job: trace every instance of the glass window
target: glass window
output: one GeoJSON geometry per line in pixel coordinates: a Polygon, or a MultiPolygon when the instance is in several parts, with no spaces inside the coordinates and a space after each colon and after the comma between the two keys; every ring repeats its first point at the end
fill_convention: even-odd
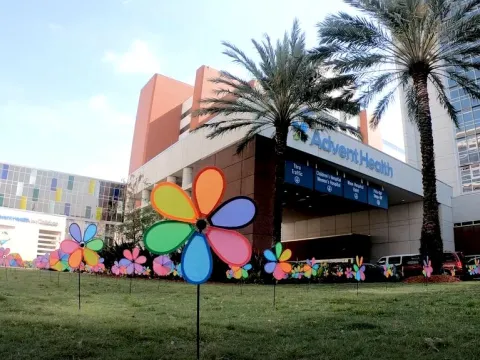
{"type": "Polygon", "coordinates": [[[16,196],[22,196],[23,194],[24,183],[23,182],[19,182],[17,183],[16,192],[16,196]]]}
{"type": "Polygon", "coordinates": [[[457,140],[457,144],[458,150],[459,152],[466,151],[467,149],[467,140],[465,138],[457,140]]]}
{"type": "Polygon", "coordinates": [[[70,203],[65,203],[64,214],[64,215],[69,216],[70,216],[70,203]]]}
{"type": "Polygon", "coordinates": [[[57,180],[56,178],[52,178],[51,183],[51,187],[49,188],[53,191],[55,191],[57,187],[57,180]]]}
{"type": "Polygon", "coordinates": [[[444,262],[455,262],[456,260],[455,256],[451,253],[444,253],[444,262]]]}
{"type": "Polygon", "coordinates": [[[404,256],[403,259],[403,265],[416,265],[420,264],[420,256],[416,255],[412,256],[404,256]]]}
{"type": "Polygon", "coordinates": [[[3,164],[2,169],[1,178],[5,180],[6,178],[7,180],[8,175],[9,165],[5,164],[3,164]]]}
{"type": "Polygon", "coordinates": [[[453,90],[451,92],[451,98],[453,99],[457,99],[459,96],[459,90],[457,89],[453,90]]]}
{"type": "Polygon", "coordinates": [[[33,201],[38,201],[39,195],[39,190],[40,189],[36,188],[34,189],[33,190],[33,201]]]}
{"type": "Polygon", "coordinates": [[[68,190],[72,190],[73,189],[74,177],[75,176],[69,176],[68,179],[68,183],[67,188],[68,190]]]}
{"type": "Polygon", "coordinates": [[[478,153],[469,153],[469,162],[477,162],[479,161],[479,157],[478,153]]]}
{"type": "Polygon", "coordinates": [[[4,198],[4,194],[0,194],[0,206],[3,206],[4,198]]]}
{"type": "Polygon", "coordinates": [[[463,121],[465,122],[469,122],[473,120],[473,116],[472,112],[467,112],[463,114],[463,121]]]}
{"type": "Polygon", "coordinates": [[[91,208],[90,206],[86,206],[85,213],[85,217],[89,219],[91,218],[91,208]]]}
{"type": "Polygon", "coordinates": [[[462,108],[462,110],[469,110],[471,107],[471,103],[469,98],[464,98],[466,99],[461,100],[462,108]]]}
{"type": "Polygon", "coordinates": [[[388,263],[391,264],[396,265],[400,264],[401,260],[401,257],[399,256],[392,256],[394,257],[389,257],[388,259],[388,263]]]}

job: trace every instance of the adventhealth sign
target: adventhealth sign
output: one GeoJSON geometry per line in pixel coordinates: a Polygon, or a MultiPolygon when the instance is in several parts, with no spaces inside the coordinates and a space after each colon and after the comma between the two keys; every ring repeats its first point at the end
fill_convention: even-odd
{"type": "Polygon", "coordinates": [[[315,129],[310,145],[316,145],[319,149],[353,162],[356,164],[363,165],[372,170],[386,176],[393,177],[393,169],[388,162],[382,160],[379,161],[369,156],[369,153],[366,151],[350,148],[334,142],[331,138],[331,136],[326,137],[326,136],[321,137],[320,132],[315,129]]]}

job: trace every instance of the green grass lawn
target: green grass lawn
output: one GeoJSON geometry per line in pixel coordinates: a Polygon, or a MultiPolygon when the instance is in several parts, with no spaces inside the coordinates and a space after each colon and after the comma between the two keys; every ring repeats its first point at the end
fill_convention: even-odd
{"type": "MultiPolygon", "coordinates": [[[[273,286],[253,286],[239,286],[210,284],[201,286],[201,359],[477,359],[480,355],[480,283],[468,282],[440,285],[416,285],[390,284],[386,291],[384,284],[361,284],[358,297],[354,285],[277,285],[277,309],[272,306],[273,286]],[[439,338],[435,349],[428,338],[439,338]]],[[[196,348],[196,287],[182,283],[148,280],[133,280],[133,295],[129,294],[129,280],[82,275],[82,310],[77,309],[77,274],[60,273],[60,285],[57,287],[57,273],[43,271],[9,270],[7,282],[4,269],[0,269],[0,359],[73,360],[99,359],[106,360],[139,359],[194,359],[196,348]]]]}

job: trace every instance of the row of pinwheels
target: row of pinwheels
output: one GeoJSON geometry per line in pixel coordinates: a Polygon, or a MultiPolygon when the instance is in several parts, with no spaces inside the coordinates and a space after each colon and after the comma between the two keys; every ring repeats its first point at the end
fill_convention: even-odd
{"type": "MultiPolygon", "coordinates": [[[[111,269],[111,273],[118,276],[123,275],[150,275],[150,269],[144,266],[147,260],[145,256],[140,255],[140,249],[137,247],[132,250],[125,249],[123,253],[124,257],[120,261],[115,261],[111,269]]],[[[175,265],[173,262],[168,256],[163,255],[155,258],[153,261],[153,270],[156,275],[161,276],[166,276],[170,275],[175,276],[182,277],[180,267],[181,269],[181,264],[175,265]]]]}
{"type": "Polygon", "coordinates": [[[6,248],[0,247],[0,267],[24,267],[24,263],[20,254],[16,253],[11,253],[9,248],[6,248]]]}

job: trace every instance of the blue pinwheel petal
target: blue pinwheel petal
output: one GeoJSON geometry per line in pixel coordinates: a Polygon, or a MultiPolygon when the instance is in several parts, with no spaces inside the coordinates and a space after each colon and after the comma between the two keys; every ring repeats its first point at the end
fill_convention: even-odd
{"type": "Polygon", "coordinates": [[[93,239],[97,231],[97,226],[94,224],[89,224],[85,231],[84,236],[84,241],[87,242],[93,239]]]}
{"type": "Polygon", "coordinates": [[[250,264],[245,264],[247,265],[243,266],[243,269],[248,271],[252,269],[252,265],[250,264]]]}
{"type": "Polygon", "coordinates": [[[125,258],[123,258],[119,261],[119,265],[122,266],[127,266],[131,264],[132,262],[129,260],[125,258]]]}
{"type": "Polygon", "coordinates": [[[82,232],[78,224],[76,223],[72,223],[69,227],[69,232],[73,239],[78,242],[82,242],[82,232]]]}
{"type": "Polygon", "coordinates": [[[210,248],[204,235],[195,232],[191,238],[187,243],[182,253],[181,267],[182,275],[187,282],[193,284],[201,284],[206,282],[210,277],[212,271],[213,265],[212,257],[210,248]]]}
{"type": "Polygon", "coordinates": [[[250,198],[243,196],[238,196],[227,201],[220,205],[209,217],[210,223],[215,226],[228,229],[236,229],[241,228],[249,224],[254,220],[256,213],[256,205],[250,198]]]}
{"type": "Polygon", "coordinates": [[[271,261],[276,262],[277,260],[277,259],[274,253],[269,249],[268,249],[264,251],[264,257],[269,261],[271,261]]]}
{"type": "Polygon", "coordinates": [[[273,273],[277,264],[276,262],[269,262],[265,264],[264,267],[265,272],[271,274],[269,273],[273,273]]]}
{"type": "Polygon", "coordinates": [[[360,272],[364,272],[365,271],[365,267],[363,264],[360,269],[360,272]]]}

